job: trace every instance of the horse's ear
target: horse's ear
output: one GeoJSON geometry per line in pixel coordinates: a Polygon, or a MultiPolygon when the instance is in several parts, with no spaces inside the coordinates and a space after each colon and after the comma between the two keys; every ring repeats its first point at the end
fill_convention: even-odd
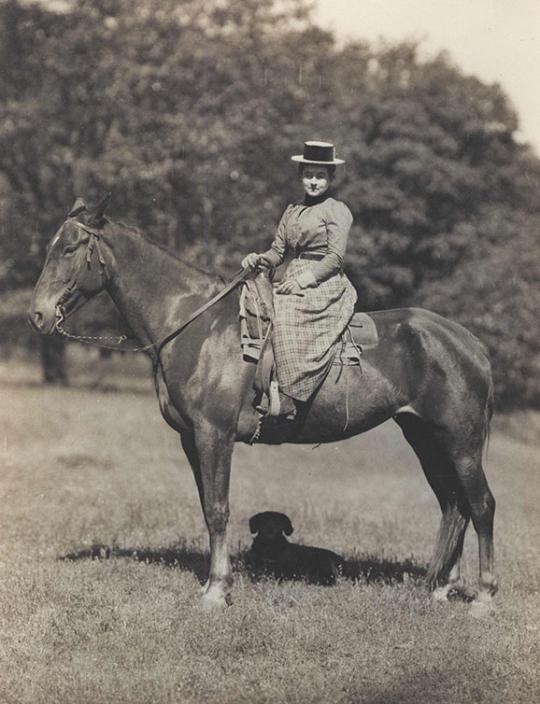
{"type": "Polygon", "coordinates": [[[96,207],[92,209],[90,216],[90,223],[93,225],[101,225],[103,222],[103,217],[111,199],[112,193],[110,190],[99,202],[96,207]]]}
{"type": "Polygon", "coordinates": [[[92,214],[92,222],[98,225],[102,222],[104,215],[105,211],[110,201],[112,196],[112,192],[108,192],[102,199],[93,211],[92,214]]]}
{"type": "Polygon", "coordinates": [[[87,209],[86,205],[83,199],[78,196],[75,201],[68,214],[68,217],[75,217],[87,209]]]}
{"type": "Polygon", "coordinates": [[[281,515],[282,529],[286,536],[291,536],[294,530],[292,524],[292,523],[287,515],[283,514],[281,515]]]}
{"type": "Polygon", "coordinates": [[[250,533],[255,534],[259,531],[260,525],[260,518],[261,514],[259,513],[250,518],[249,523],[250,533]]]}

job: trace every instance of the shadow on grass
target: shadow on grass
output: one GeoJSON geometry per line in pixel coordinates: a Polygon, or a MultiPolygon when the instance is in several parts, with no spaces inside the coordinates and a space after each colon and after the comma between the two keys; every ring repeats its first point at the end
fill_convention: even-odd
{"type": "MultiPolygon", "coordinates": [[[[69,561],[92,560],[106,560],[120,558],[125,558],[148,564],[158,564],[194,574],[200,582],[204,582],[208,573],[209,561],[209,554],[193,547],[181,546],[154,549],[140,548],[123,548],[98,544],[85,549],[67,554],[58,559],[69,561]]],[[[391,584],[411,581],[421,583],[426,575],[426,568],[410,559],[402,560],[386,559],[371,555],[364,557],[358,557],[344,562],[342,574],[343,578],[354,582],[391,584]]],[[[262,575],[251,572],[249,568],[249,550],[240,550],[230,555],[235,572],[247,573],[253,581],[273,579],[271,575],[262,575]]],[[[282,577],[274,581],[299,581],[308,576],[299,571],[292,577],[282,577]]]]}
{"type": "Polygon", "coordinates": [[[184,546],[177,546],[169,548],[158,548],[154,549],[140,548],[123,548],[98,544],[82,550],[70,553],[57,559],[67,561],[94,560],[107,560],[119,558],[125,558],[148,564],[158,564],[194,574],[201,583],[205,581],[208,571],[209,555],[201,550],[184,546]]]}
{"type": "Polygon", "coordinates": [[[387,559],[372,555],[364,556],[359,556],[344,562],[343,573],[344,577],[353,581],[372,583],[378,582],[388,584],[409,582],[422,582],[426,576],[427,570],[424,565],[419,565],[411,559],[400,560],[396,559],[387,559]]]}
{"type": "MultiPolygon", "coordinates": [[[[120,558],[164,566],[193,574],[202,585],[207,579],[209,568],[209,554],[194,547],[180,546],[153,549],[123,548],[98,544],[88,548],[59,557],[60,561],[101,560],[108,560],[120,558]]],[[[425,566],[418,564],[412,559],[387,559],[369,555],[344,561],[341,578],[360,584],[382,584],[391,585],[407,583],[423,587],[427,570],[425,566]]],[[[326,582],[314,581],[311,575],[297,571],[294,576],[278,577],[269,573],[253,572],[249,566],[249,550],[239,550],[231,554],[231,560],[234,572],[246,575],[252,582],[269,581],[279,583],[291,581],[303,581],[328,587],[334,586],[326,582]]],[[[452,590],[448,598],[453,601],[472,602],[475,598],[477,593],[464,586],[452,590]]]]}

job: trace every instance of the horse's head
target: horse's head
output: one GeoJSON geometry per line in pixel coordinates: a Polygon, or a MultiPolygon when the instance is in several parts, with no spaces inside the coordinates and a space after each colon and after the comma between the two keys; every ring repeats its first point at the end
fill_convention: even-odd
{"type": "Polygon", "coordinates": [[[104,223],[104,211],[108,201],[108,196],[95,208],[90,210],[80,198],[76,200],[66,219],[49,243],[43,269],[34,290],[28,316],[31,325],[41,334],[53,334],[58,320],[62,320],[105,287],[108,277],[107,268],[100,245],[101,229],[104,223]]]}

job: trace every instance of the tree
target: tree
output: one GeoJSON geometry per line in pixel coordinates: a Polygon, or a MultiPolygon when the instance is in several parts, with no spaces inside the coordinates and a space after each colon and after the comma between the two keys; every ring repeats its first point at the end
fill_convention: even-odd
{"type": "Polygon", "coordinates": [[[418,300],[440,313],[455,318],[480,337],[489,349],[494,369],[497,406],[503,408],[540,405],[540,324],[538,318],[540,302],[540,250],[538,246],[538,233],[540,229],[540,217],[508,216],[502,227],[498,213],[485,213],[481,219],[483,238],[474,244],[474,252],[451,276],[436,282],[431,282],[418,292],[418,300]]]}
{"type": "Polygon", "coordinates": [[[498,86],[486,86],[474,77],[465,77],[443,55],[424,63],[417,58],[417,46],[404,44],[368,51],[365,45],[349,46],[340,58],[336,84],[348,87],[342,101],[349,107],[341,116],[342,139],[352,145],[345,189],[354,211],[356,227],[349,266],[351,274],[368,305],[376,307],[399,305],[415,300],[415,293],[425,282],[450,276],[469,255],[469,243],[483,238],[479,213],[494,209],[500,213],[501,223],[507,222],[509,212],[539,210],[538,187],[525,181],[532,176],[538,180],[538,161],[512,139],[518,123],[508,101],[498,86]]]}
{"type": "MultiPolygon", "coordinates": [[[[464,75],[444,54],[422,61],[415,43],[369,45],[361,41],[338,47],[332,35],[313,24],[307,0],[78,0],[60,15],[16,0],[0,0],[0,51],[4,69],[0,77],[0,198],[4,206],[0,288],[5,291],[33,285],[43,259],[44,246],[77,194],[91,201],[113,190],[113,215],[136,225],[198,265],[230,274],[237,269],[243,253],[267,247],[280,213],[298,190],[288,157],[308,137],[335,141],[348,162],[339,190],[355,215],[346,268],[358,290],[361,309],[420,304],[442,308],[440,290],[450,291],[478,260],[506,261],[508,232],[520,248],[527,243],[517,235],[528,216],[535,219],[540,207],[540,163],[528,147],[516,142],[517,117],[501,88],[464,75]]],[[[451,315],[466,321],[468,308],[464,296],[451,315]]],[[[87,319],[84,325],[101,325],[103,320],[87,319]]]]}

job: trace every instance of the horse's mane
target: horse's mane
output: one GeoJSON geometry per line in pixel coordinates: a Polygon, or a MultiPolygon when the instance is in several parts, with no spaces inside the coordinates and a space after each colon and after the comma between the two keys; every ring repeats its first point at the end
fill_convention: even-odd
{"type": "Polygon", "coordinates": [[[113,221],[106,217],[106,221],[109,225],[121,228],[128,231],[130,234],[134,234],[147,243],[157,248],[169,256],[195,272],[202,274],[210,278],[217,278],[223,281],[223,276],[215,272],[210,272],[199,267],[187,261],[181,257],[175,252],[165,245],[144,232],[137,227],[125,223],[121,221],[113,221]]]}

